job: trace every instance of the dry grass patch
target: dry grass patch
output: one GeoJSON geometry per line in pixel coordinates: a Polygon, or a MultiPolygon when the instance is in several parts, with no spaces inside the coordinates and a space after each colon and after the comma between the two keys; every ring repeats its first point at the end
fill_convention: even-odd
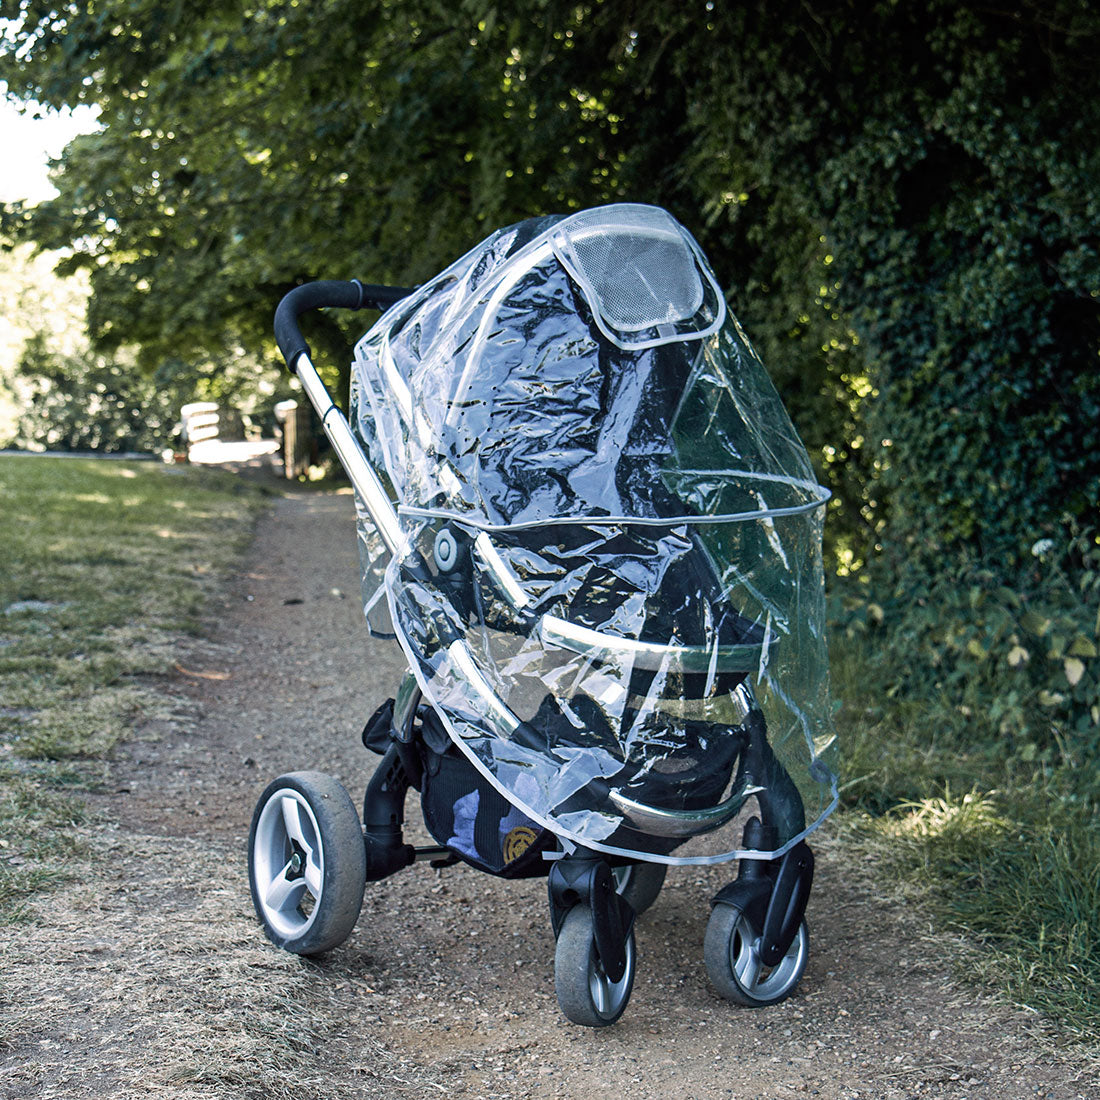
{"type": "Polygon", "coordinates": [[[341,963],[340,953],[321,963],[300,959],[267,945],[251,913],[240,852],[227,845],[206,842],[191,849],[178,840],[131,836],[105,827],[83,832],[87,849],[96,851],[99,871],[34,904],[36,921],[13,928],[4,948],[5,979],[0,1029],[0,1096],[84,1096],[192,1098],[228,1097],[333,1100],[337,1097],[438,1096],[458,1090],[384,1048],[362,1025],[366,981],[341,963]]]}

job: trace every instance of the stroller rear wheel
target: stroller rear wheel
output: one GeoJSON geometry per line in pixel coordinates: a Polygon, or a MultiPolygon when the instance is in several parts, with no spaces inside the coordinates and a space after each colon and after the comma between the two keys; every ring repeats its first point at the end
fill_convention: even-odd
{"type": "Polygon", "coordinates": [[[635,947],[633,931],[629,931],[625,944],[626,966],[622,977],[617,981],[611,980],[604,968],[596,946],[592,911],[587,905],[579,904],[570,909],[559,931],[555,957],[555,988],[560,1008],[569,1020],[582,1026],[601,1027],[613,1024],[623,1014],[631,994],[635,970],[635,947]]]}
{"type": "Polygon", "coordinates": [[[772,967],[764,966],[758,952],[759,931],[745,911],[735,906],[719,903],[712,910],[704,938],[704,961],[711,980],[722,997],[753,1008],[778,1003],[791,994],[803,975],[809,955],[809,939],[806,921],[802,921],[786,954],[772,967]]]}
{"type": "Polygon", "coordinates": [[[346,790],[334,779],[319,772],[294,772],[275,779],[262,794],[254,811],[249,840],[249,875],[253,905],[267,935],[278,946],[296,954],[308,955],[322,953],[347,939],[359,916],[366,879],[365,847],[358,814],[346,790]]]}
{"type": "Polygon", "coordinates": [[[662,888],[667,872],[667,865],[651,863],[634,863],[612,868],[612,874],[616,891],[631,905],[637,917],[648,910],[656,900],[662,888]]]}

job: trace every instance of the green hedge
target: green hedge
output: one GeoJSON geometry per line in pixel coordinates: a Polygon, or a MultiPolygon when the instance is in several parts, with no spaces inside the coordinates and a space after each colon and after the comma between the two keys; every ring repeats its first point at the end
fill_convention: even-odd
{"type": "Polygon", "coordinates": [[[1061,548],[1049,539],[1033,543],[1032,565],[1017,588],[1006,586],[995,572],[973,562],[954,575],[913,572],[882,602],[855,593],[836,599],[834,622],[841,636],[877,635],[881,644],[864,651],[884,696],[919,701],[929,733],[1007,761],[1064,768],[1072,786],[1100,795],[1096,762],[1100,752],[1100,534],[1080,534],[1061,548]]]}

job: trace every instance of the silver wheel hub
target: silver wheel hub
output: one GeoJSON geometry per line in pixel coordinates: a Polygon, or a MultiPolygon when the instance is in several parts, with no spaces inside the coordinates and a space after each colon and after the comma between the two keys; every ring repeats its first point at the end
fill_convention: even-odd
{"type": "Polygon", "coordinates": [[[626,964],[621,979],[616,982],[611,980],[607,974],[593,944],[590,957],[588,974],[589,990],[593,1004],[599,1016],[609,1018],[617,1015],[630,995],[634,964],[634,946],[633,937],[629,936],[625,944],[626,964]]]}
{"type": "Polygon", "coordinates": [[[285,937],[299,937],[310,927],[318,910],[323,887],[324,859],[317,822],[304,796],[292,788],[285,788],[274,793],[264,806],[256,827],[253,852],[254,879],[259,903],[265,920],[274,931],[285,937]]]}
{"type": "Polygon", "coordinates": [[[728,943],[730,967],[736,980],[745,992],[764,1001],[781,996],[801,975],[808,947],[805,926],[801,925],[785,955],[774,967],[765,967],[760,956],[761,941],[749,919],[742,914],[728,943]]]}

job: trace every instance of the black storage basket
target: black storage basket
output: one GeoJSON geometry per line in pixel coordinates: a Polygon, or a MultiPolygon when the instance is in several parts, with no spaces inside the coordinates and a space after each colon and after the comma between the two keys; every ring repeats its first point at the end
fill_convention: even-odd
{"type": "Polygon", "coordinates": [[[444,845],[471,866],[502,878],[522,878],[546,874],[549,865],[542,854],[556,845],[553,834],[525,816],[490,785],[468,760],[453,745],[440,754],[425,745],[426,758],[421,793],[423,816],[428,829],[439,844],[444,845]]]}

